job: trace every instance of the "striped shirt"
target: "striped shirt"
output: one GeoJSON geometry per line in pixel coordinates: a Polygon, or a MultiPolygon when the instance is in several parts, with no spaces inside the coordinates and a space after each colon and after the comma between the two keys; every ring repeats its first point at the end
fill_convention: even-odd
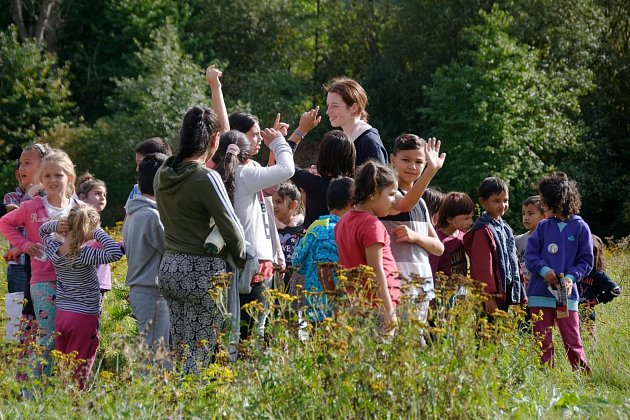
{"type": "MultiPolygon", "coordinates": [[[[22,202],[26,199],[31,199],[29,198],[25,198],[25,192],[21,190],[21,188],[17,186],[16,190],[5,194],[3,201],[4,205],[14,205],[19,207],[22,202]]],[[[15,264],[23,266],[25,265],[25,254],[21,254],[15,261],[11,261],[7,264],[15,264]]],[[[17,229],[22,235],[22,236],[26,237],[26,231],[24,227],[18,227],[17,229]]],[[[10,249],[14,249],[14,246],[10,244],[10,249]]]]}
{"type": "Polygon", "coordinates": [[[107,264],[121,259],[123,255],[122,248],[99,227],[94,231],[93,238],[103,245],[103,249],[99,249],[88,246],[81,246],[79,257],[71,257],[66,254],[59,256],[57,252],[62,244],[56,237],[57,221],[53,220],[45,223],[40,227],[40,234],[43,239],[46,255],[53,263],[57,276],[56,307],[66,311],[84,314],[99,314],[101,305],[101,296],[96,266],[102,264],[107,264]]]}

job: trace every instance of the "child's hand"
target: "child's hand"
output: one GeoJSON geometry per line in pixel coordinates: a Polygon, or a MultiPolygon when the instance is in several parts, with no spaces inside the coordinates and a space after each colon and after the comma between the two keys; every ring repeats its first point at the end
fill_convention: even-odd
{"type": "Polygon", "coordinates": [[[397,326],[397,317],[395,312],[389,313],[386,309],[384,316],[384,333],[390,335],[394,335],[395,330],[397,326]]]}
{"type": "Polygon", "coordinates": [[[565,276],[565,286],[567,294],[568,295],[570,295],[572,290],[573,282],[570,278],[566,278],[565,276]]]}
{"type": "Polygon", "coordinates": [[[263,132],[262,131],[263,140],[266,146],[269,147],[270,143],[275,139],[282,136],[281,132],[273,128],[265,128],[263,132]]]}
{"type": "Polygon", "coordinates": [[[425,154],[427,163],[425,168],[436,172],[441,169],[445,161],[446,153],[440,154],[441,141],[433,137],[428,140],[425,146],[425,154]]]}
{"type": "Polygon", "coordinates": [[[492,315],[498,308],[496,300],[492,299],[490,299],[485,302],[484,303],[484,309],[487,315],[492,315]]]}
{"type": "Polygon", "coordinates": [[[392,233],[395,234],[397,238],[397,242],[404,242],[415,243],[418,238],[418,233],[414,231],[405,225],[399,225],[392,228],[392,233]]]}
{"type": "Polygon", "coordinates": [[[274,124],[273,128],[281,133],[282,135],[286,137],[288,133],[289,125],[289,124],[280,121],[281,115],[282,114],[278,113],[275,121],[274,124]]]}
{"type": "Polygon", "coordinates": [[[5,261],[15,261],[20,256],[22,252],[17,248],[12,248],[5,253],[3,257],[4,257],[5,261]]]}
{"type": "Polygon", "coordinates": [[[219,79],[222,75],[222,72],[218,69],[216,68],[214,64],[209,66],[206,70],[206,77],[208,84],[211,88],[219,88],[221,87],[221,83],[219,79]]]}
{"type": "Polygon", "coordinates": [[[40,258],[44,256],[44,252],[43,247],[41,244],[34,243],[30,243],[26,249],[26,253],[35,258],[40,258]]]}
{"type": "Polygon", "coordinates": [[[544,277],[544,281],[549,284],[555,286],[559,284],[559,281],[557,277],[555,272],[553,270],[549,270],[545,275],[544,277]]]}
{"type": "Polygon", "coordinates": [[[68,223],[66,219],[62,219],[58,221],[57,228],[56,232],[61,235],[64,235],[69,232],[69,227],[68,223]]]}

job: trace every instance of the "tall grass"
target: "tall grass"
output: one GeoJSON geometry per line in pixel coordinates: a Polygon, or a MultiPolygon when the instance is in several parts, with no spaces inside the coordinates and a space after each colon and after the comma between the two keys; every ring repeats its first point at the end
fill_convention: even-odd
{"type": "MultiPolygon", "coordinates": [[[[101,331],[101,344],[93,378],[85,391],[78,391],[67,368],[58,367],[56,375],[40,380],[16,381],[18,347],[0,337],[0,418],[66,418],[111,417],[156,418],[188,417],[275,418],[407,417],[416,418],[540,417],[549,418],[572,417],[627,418],[630,411],[630,367],[627,357],[630,346],[630,312],[627,295],[630,285],[630,248],[624,244],[607,250],[610,276],[622,286],[622,296],[609,304],[597,307],[597,344],[587,333],[583,334],[587,356],[592,368],[592,375],[572,373],[557,336],[555,366],[542,366],[538,363],[540,347],[531,334],[519,332],[522,315],[518,310],[497,317],[494,324],[487,323],[478,311],[483,295],[465,277],[457,280],[469,288],[468,296],[450,309],[436,313],[433,327],[411,321],[401,321],[394,336],[378,334],[378,322],[372,310],[356,301],[361,297],[335,297],[336,315],[308,328],[308,340],[300,340],[293,297],[273,292],[266,340],[241,343],[239,361],[229,363],[225,347],[226,337],[221,341],[215,362],[196,375],[183,376],[175,371],[164,371],[147,362],[153,355],[140,344],[125,296],[124,280],[125,262],[114,267],[114,290],[107,295],[101,331]],[[27,390],[30,398],[22,397],[27,390]]],[[[440,287],[438,299],[441,309],[458,285],[440,287]]],[[[358,273],[346,273],[349,287],[358,273]]],[[[56,354],[56,366],[63,366],[63,356],[56,354]]],[[[3,273],[0,289],[7,290],[3,273]]],[[[261,310],[252,305],[251,311],[261,310]]]]}

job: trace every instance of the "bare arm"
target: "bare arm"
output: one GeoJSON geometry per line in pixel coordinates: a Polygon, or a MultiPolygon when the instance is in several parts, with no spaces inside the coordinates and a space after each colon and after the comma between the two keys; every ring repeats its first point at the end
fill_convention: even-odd
{"type": "Polygon", "coordinates": [[[206,78],[212,94],[212,99],[213,109],[216,113],[219,119],[221,128],[220,133],[222,134],[230,130],[228,115],[223,96],[221,83],[219,79],[222,75],[222,72],[213,65],[210,65],[206,70],[206,78]]]}
{"type": "Polygon", "coordinates": [[[384,317],[386,328],[395,326],[397,320],[394,306],[389,293],[387,281],[383,266],[383,244],[379,243],[376,243],[365,248],[367,264],[373,268],[377,282],[379,285],[379,297],[384,301],[384,317]]]}

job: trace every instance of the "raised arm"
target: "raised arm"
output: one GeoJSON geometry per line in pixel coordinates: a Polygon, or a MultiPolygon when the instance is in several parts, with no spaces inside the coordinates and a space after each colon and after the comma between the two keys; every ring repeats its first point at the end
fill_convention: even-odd
{"type": "Polygon", "coordinates": [[[103,245],[103,249],[85,246],[81,250],[81,263],[88,265],[95,265],[106,264],[120,260],[124,254],[120,245],[116,242],[101,228],[96,228],[93,234],[93,238],[103,245]]]}
{"type": "Polygon", "coordinates": [[[404,196],[398,195],[393,207],[394,213],[399,212],[409,212],[416,206],[422,195],[428,186],[431,180],[442,167],[444,163],[446,155],[445,153],[440,154],[441,142],[435,138],[430,138],[425,145],[426,167],[419,178],[415,181],[411,189],[404,196]]]}
{"type": "Polygon", "coordinates": [[[222,134],[230,130],[228,115],[223,96],[221,83],[219,78],[222,76],[222,72],[213,64],[206,69],[206,79],[211,90],[213,109],[216,113],[219,119],[221,128],[220,133],[222,134]]]}

